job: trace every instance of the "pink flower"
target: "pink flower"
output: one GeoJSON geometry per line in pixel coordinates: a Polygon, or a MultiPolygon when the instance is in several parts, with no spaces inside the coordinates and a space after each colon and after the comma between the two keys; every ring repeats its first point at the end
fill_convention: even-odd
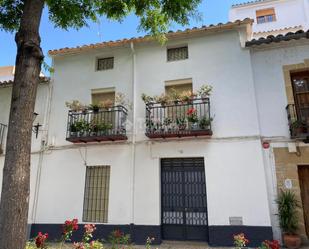
{"type": "Polygon", "coordinates": [[[93,224],[87,224],[84,226],[85,232],[85,233],[90,234],[92,234],[96,229],[95,225],[93,224]]]}

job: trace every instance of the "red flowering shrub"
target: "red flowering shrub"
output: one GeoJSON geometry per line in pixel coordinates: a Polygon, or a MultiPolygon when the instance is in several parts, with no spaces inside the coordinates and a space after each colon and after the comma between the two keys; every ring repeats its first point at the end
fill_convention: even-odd
{"type": "Polygon", "coordinates": [[[197,111],[195,108],[190,108],[189,110],[188,108],[186,115],[187,113],[187,118],[189,122],[195,123],[198,122],[197,111]]]}
{"type": "Polygon", "coordinates": [[[71,220],[66,220],[63,226],[63,231],[62,236],[63,234],[63,239],[64,241],[69,240],[70,240],[71,237],[73,233],[73,231],[77,231],[78,229],[78,219],[75,219],[71,220]]]}
{"type": "Polygon", "coordinates": [[[261,247],[258,248],[263,249],[280,249],[280,246],[279,241],[275,240],[269,241],[270,240],[266,240],[262,243],[261,247]]]}
{"type": "Polygon", "coordinates": [[[37,248],[41,248],[42,249],[46,248],[45,241],[47,240],[48,236],[48,234],[47,233],[43,234],[40,232],[39,232],[35,239],[35,243],[37,248]]]}

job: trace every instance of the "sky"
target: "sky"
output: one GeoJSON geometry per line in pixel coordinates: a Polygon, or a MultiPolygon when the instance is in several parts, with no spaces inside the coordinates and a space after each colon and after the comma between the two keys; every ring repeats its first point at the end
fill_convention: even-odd
{"type": "MultiPolygon", "coordinates": [[[[89,23],[89,27],[83,28],[77,31],[73,29],[67,31],[56,28],[54,26],[48,19],[48,14],[45,8],[42,18],[40,29],[41,43],[45,56],[46,63],[50,65],[51,61],[47,54],[49,50],[67,47],[72,47],[104,41],[107,41],[146,35],[142,32],[138,32],[137,28],[140,20],[133,15],[129,16],[121,23],[110,21],[104,18],[101,18],[99,26],[97,23],[89,23]]],[[[203,0],[199,7],[199,10],[202,14],[202,20],[199,21],[191,20],[189,26],[184,27],[177,25],[172,25],[169,30],[175,30],[201,26],[204,25],[215,24],[228,21],[228,12],[232,4],[243,2],[247,0],[203,0]]],[[[0,31],[0,66],[15,65],[16,47],[14,39],[14,34],[0,31]]]]}

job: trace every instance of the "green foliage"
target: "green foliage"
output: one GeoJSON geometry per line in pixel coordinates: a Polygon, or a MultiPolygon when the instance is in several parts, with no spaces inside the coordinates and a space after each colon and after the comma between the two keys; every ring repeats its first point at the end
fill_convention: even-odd
{"type": "Polygon", "coordinates": [[[36,249],[37,248],[34,242],[28,241],[30,242],[27,242],[25,249],[36,249]]]}
{"type": "Polygon", "coordinates": [[[299,224],[298,216],[297,213],[297,209],[299,206],[299,204],[294,193],[292,191],[288,190],[289,191],[281,191],[279,195],[277,200],[279,216],[280,226],[284,233],[293,234],[295,234],[298,228],[299,224]]]}
{"type": "MultiPolygon", "coordinates": [[[[96,21],[99,16],[104,16],[111,20],[121,21],[130,14],[134,14],[140,18],[140,22],[139,29],[146,31],[158,38],[161,42],[165,41],[165,36],[162,34],[168,31],[169,25],[174,22],[184,25],[188,24],[191,17],[199,18],[199,14],[195,11],[202,0],[103,0],[45,0],[45,5],[47,6],[49,14],[49,19],[53,22],[55,26],[65,29],[72,28],[78,29],[84,26],[90,21],[96,21]]],[[[0,29],[8,31],[16,31],[19,27],[20,21],[22,16],[24,1],[20,0],[0,0],[0,29]]]]}

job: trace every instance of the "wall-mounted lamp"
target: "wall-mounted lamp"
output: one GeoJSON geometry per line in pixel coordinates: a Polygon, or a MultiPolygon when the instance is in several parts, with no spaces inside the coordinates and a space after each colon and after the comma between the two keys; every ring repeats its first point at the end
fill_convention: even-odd
{"type": "MultiPolygon", "coordinates": [[[[36,136],[37,139],[38,137],[39,128],[43,125],[40,125],[38,122],[37,124],[33,126],[33,131],[36,136]]],[[[33,123],[34,123],[36,119],[39,114],[35,112],[33,114],[33,123]]]]}

